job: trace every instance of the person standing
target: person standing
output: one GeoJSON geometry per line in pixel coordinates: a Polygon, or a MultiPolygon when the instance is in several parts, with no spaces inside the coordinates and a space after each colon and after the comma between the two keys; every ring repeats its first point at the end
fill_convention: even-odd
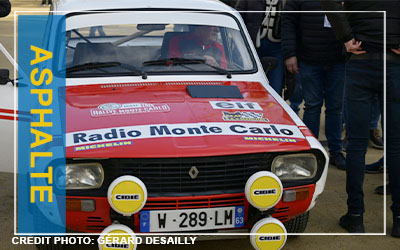
{"type": "Polygon", "coordinates": [[[340,169],[345,169],[345,158],[342,152],[342,110],[344,90],[345,55],[343,51],[343,45],[337,40],[327,19],[325,14],[311,11],[322,11],[322,7],[320,1],[305,0],[287,0],[284,11],[296,11],[291,13],[287,12],[283,12],[281,25],[282,43],[282,52],[286,67],[291,74],[299,74],[305,106],[303,120],[307,126],[317,139],[319,134],[321,109],[325,101],[325,132],[328,142],[328,146],[330,154],[330,163],[336,166],[340,169]],[[299,11],[309,11],[307,12],[297,12],[299,11]]]}
{"type": "Polygon", "coordinates": [[[8,15],[10,13],[11,9],[11,4],[9,0],[0,0],[0,17],[4,17],[8,15]]]}
{"type": "MultiPolygon", "coordinates": [[[[368,143],[370,114],[374,96],[378,95],[381,103],[383,99],[384,79],[384,61],[386,57],[386,146],[386,164],[388,168],[390,190],[392,194],[392,202],[393,224],[391,235],[400,238],[400,118],[400,1],[387,0],[378,1],[344,0],[344,11],[365,11],[361,12],[342,13],[326,12],[338,38],[345,45],[347,52],[351,53],[351,57],[346,66],[346,104],[347,122],[346,126],[348,140],[346,170],[346,189],[348,196],[347,202],[348,210],[346,214],[340,218],[339,225],[351,233],[365,233],[363,215],[365,211],[363,191],[363,186],[365,167],[365,156],[368,143]],[[384,51],[384,14],[376,11],[386,11],[386,51],[384,51]]],[[[321,0],[323,7],[326,11],[340,11],[340,6],[335,0],[321,0]]]]}
{"type": "Polygon", "coordinates": [[[238,11],[259,11],[257,12],[242,12],[241,14],[245,22],[247,28],[255,45],[259,57],[274,57],[278,59],[278,65],[274,70],[270,70],[267,75],[271,87],[280,95],[282,95],[282,90],[284,71],[283,72],[284,67],[281,53],[280,26],[281,12],[286,1],[287,0],[238,0],[235,6],[238,11]]]}
{"type": "Polygon", "coordinates": [[[254,45],[256,45],[257,38],[260,27],[263,21],[265,14],[262,12],[265,11],[265,0],[237,0],[235,4],[233,6],[236,10],[240,12],[240,16],[241,15],[252,40],[254,45]]]}
{"type": "Polygon", "coordinates": [[[284,72],[284,68],[282,55],[281,48],[281,35],[280,31],[281,27],[281,17],[282,13],[278,11],[282,11],[287,0],[265,0],[265,15],[258,33],[256,40],[256,46],[258,54],[260,58],[265,57],[274,57],[278,59],[278,64],[276,68],[268,73],[269,83],[274,90],[280,95],[282,95],[283,82],[284,72]]]}

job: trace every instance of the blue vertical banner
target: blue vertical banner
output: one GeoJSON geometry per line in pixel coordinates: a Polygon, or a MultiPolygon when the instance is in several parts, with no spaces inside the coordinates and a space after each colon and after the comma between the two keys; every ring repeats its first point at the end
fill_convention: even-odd
{"type": "Polygon", "coordinates": [[[66,173],[58,170],[65,169],[65,59],[65,17],[58,15],[18,15],[18,74],[19,78],[18,85],[18,112],[29,114],[30,120],[18,120],[18,152],[17,233],[30,234],[58,234],[66,232],[66,218],[65,185],[57,185],[57,183],[65,184],[65,174],[54,177],[54,173],[66,173]]]}

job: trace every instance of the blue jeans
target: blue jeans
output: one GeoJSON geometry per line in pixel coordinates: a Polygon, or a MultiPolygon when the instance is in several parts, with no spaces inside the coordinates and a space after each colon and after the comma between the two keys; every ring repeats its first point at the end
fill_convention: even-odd
{"type": "MultiPolygon", "coordinates": [[[[377,95],[375,95],[372,101],[370,122],[369,124],[370,130],[376,129],[378,128],[378,124],[381,114],[383,110],[382,103],[381,104],[377,95]]],[[[346,113],[347,107],[346,109],[347,102],[348,101],[344,100],[343,113],[343,121],[345,124],[347,123],[346,118],[346,113]]],[[[383,118],[382,121],[383,123],[383,118]]]]}
{"type": "Polygon", "coordinates": [[[283,73],[284,67],[281,49],[281,43],[272,42],[267,38],[263,38],[260,42],[260,48],[257,49],[258,56],[261,58],[264,57],[274,57],[278,59],[278,63],[277,67],[273,70],[270,70],[267,75],[269,82],[270,85],[280,96],[282,93],[283,73]]]}
{"type": "Polygon", "coordinates": [[[344,89],[344,80],[345,64],[341,63],[326,65],[309,64],[301,61],[300,64],[300,73],[303,97],[305,102],[303,121],[316,137],[317,139],[319,135],[321,109],[325,99],[325,132],[327,139],[330,153],[340,152],[342,149],[342,142],[341,138],[342,132],[342,113],[344,89]]]}
{"type": "MultiPolygon", "coordinates": [[[[371,114],[371,110],[374,105],[374,98],[377,94],[381,103],[383,99],[383,61],[377,60],[351,60],[348,63],[346,69],[346,85],[347,133],[348,141],[346,165],[346,189],[348,196],[347,204],[349,213],[354,214],[361,214],[365,212],[364,203],[363,186],[365,167],[365,156],[368,144],[371,114]]],[[[388,169],[393,204],[391,208],[394,216],[400,216],[400,118],[400,61],[393,62],[387,61],[387,122],[386,126],[387,136],[386,161],[388,169]]]]}

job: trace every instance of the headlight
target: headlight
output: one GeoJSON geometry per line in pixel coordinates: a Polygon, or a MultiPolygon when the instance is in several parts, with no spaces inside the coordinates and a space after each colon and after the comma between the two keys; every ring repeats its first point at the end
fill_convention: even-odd
{"type": "Polygon", "coordinates": [[[101,187],[104,179],[104,173],[101,164],[97,163],[81,163],[79,164],[67,164],[65,168],[58,167],[56,170],[56,184],[58,188],[70,190],[71,189],[92,189],[101,187]]]}
{"type": "Polygon", "coordinates": [[[271,168],[271,172],[275,173],[281,180],[290,180],[309,179],[313,178],[316,174],[317,170],[317,161],[315,155],[310,153],[302,154],[280,155],[273,160],[271,168]]]}

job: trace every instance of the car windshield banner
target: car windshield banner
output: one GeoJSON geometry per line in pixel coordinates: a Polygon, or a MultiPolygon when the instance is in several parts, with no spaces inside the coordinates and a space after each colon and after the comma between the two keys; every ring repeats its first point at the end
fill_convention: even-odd
{"type": "Polygon", "coordinates": [[[59,70],[53,71],[55,64],[58,68],[65,69],[65,61],[60,53],[65,47],[65,16],[53,15],[18,15],[18,72],[19,76],[18,87],[18,113],[27,115],[30,119],[19,119],[18,124],[18,195],[17,234],[42,234],[65,233],[66,204],[65,199],[65,142],[64,138],[65,130],[65,72],[59,70]]]}

